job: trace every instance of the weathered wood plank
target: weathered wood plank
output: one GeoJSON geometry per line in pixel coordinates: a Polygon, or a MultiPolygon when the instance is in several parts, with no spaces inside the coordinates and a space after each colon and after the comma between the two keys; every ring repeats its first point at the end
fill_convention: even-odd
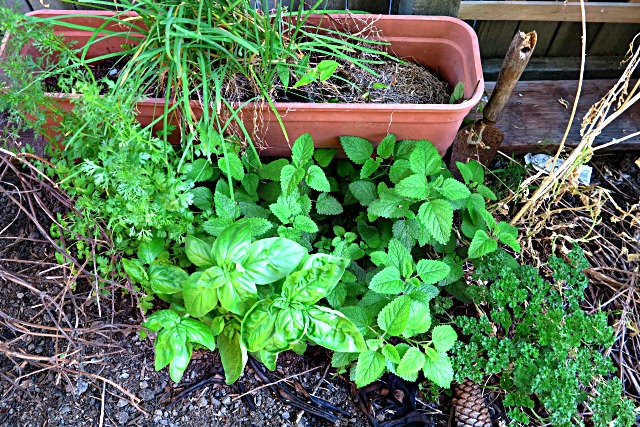
{"type": "MultiPolygon", "coordinates": [[[[560,80],[576,80],[579,78],[580,62],[580,57],[533,57],[519,80],[545,80],[549,79],[560,80]]],[[[585,66],[585,78],[590,79],[605,79],[618,78],[622,73],[625,67],[621,63],[623,56],[607,56],[601,57],[591,56],[587,56],[585,66]]],[[[501,57],[493,59],[483,59],[482,64],[485,80],[490,81],[496,80],[502,61],[501,57]]],[[[634,74],[640,77],[640,69],[634,74]]]]}
{"type": "MultiPolygon", "coordinates": [[[[570,115],[577,88],[577,81],[530,81],[518,83],[505,108],[502,118],[497,124],[504,134],[504,140],[500,150],[507,153],[538,152],[553,152],[555,144],[560,142],[570,115]],[[569,108],[562,104],[560,100],[569,102],[569,108]]],[[[576,146],[580,141],[579,131],[582,119],[590,107],[609,91],[615,82],[614,80],[590,80],[583,85],[577,113],[567,140],[567,146],[576,146]]],[[[596,138],[596,145],[637,132],[640,128],[640,104],[635,104],[630,110],[608,126],[602,135],[596,138]]],[[[610,147],[607,151],[640,150],[640,139],[632,139],[610,147]]],[[[490,94],[494,86],[494,82],[486,82],[485,87],[490,94]]]]}
{"type": "Polygon", "coordinates": [[[614,24],[608,23],[602,25],[596,36],[589,45],[588,55],[624,55],[627,51],[632,40],[640,31],[640,24],[614,24]]]}
{"type": "Polygon", "coordinates": [[[65,9],[72,10],[76,9],[75,5],[64,1],[58,0],[28,0],[29,3],[33,10],[48,9],[65,9]]]}
{"type": "MultiPolygon", "coordinates": [[[[559,27],[552,43],[545,56],[554,57],[562,57],[581,56],[582,29],[581,23],[569,22],[562,22],[559,27]]],[[[587,48],[596,35],[602,23],[587,23],[586,29],[587,31],[587,48]]]]}
{"type": "Polygon", "coordinates": [[[479,40],[480,51],[482,58],[503,58],[518,27],[518,21],[482,21],[476,23],[475,30],[479,40]]]}
{"type": "Polygon", "coordinates": [[[21,13],[27,13],[32,11],[32,9],[29,4],[26,0],[22,0],[18,1],[7,1],[5,5],[15,11],[21,13]]]}
{"type": "Polygon", "coordinates": [[[398,14],[415,15],[424,15],[447,16],[457,17],[460,6],[460,0],[399,0],[398,14]]]}
{"type": "Polygon", "coordinates": [[[351,10],[356,10],[365,11],[373,13],[387,14],[389,9],[389,0],[348,0],[348,8],[351,10]]]}
{"type": "MultiPolygon", "coordinates": [[[[462,1],[458,15],[461,20],[505,20],[518,21],[523,20],[581,22],[581,16],[580,3],[575,1],[563,2],[537,1],[462,1]]],[[[640,4],[634,3],[624,3],[590,2],[585,4],[587,22],[639,23],[640,23],[640,4]]]]}

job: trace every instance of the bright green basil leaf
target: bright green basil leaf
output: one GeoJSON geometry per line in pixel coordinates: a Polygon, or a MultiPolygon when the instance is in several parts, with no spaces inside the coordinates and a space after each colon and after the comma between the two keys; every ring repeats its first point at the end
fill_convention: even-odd
{"type": "Polygon", "coordinates": [[[380,328],[392,336],[399,336],[404,330],[406,328],[410,312],[411,300],[406,296],[400,296],[393,300],[382,309],[378,316],[377,323],[380,328]]]}
{"type": "Polygon", "coordinates": [[[217,338],[217,343],[221,360],[224,370],[227,384],[232,384],[241,376],[248,359],[247,350],[237,330],[228,325],[217,338]]]}
{"type": "Polygon", "coordinates": [[[300,136],[294,143],[292,150],[292,159],[295,164],[301,165],[305,163],[311,159],[313,155],[314,149],[314,145],[310,134],[307,133],[300,136]]]}
{"type": "Polygon", "coordinates": [[[186,310],[191,315],[195,317],[202,317],[217,306],[218,302],[218,297],[216,287],[221,285],[220,280],[200,280],[203,276],[207,277],[201,272],[194,272],[187,280],[184,284],[183,295],[186,310]]]}
{"type": "Polygon", "coordinates": [[[497,243],[494,239],[487,235],[485,231],[481,230],[477,230],[475,233],[471,243],[468,250],[468,254],[469,258],[477,258],[495,251],[498,247],[497,243]]]}
{"type": "Polygon", "coordinates": [[[418,349],[414,347],[410,347],[406,352],[402,358],[396,369],[396,374],[402,378],[407,377],[411,377],[418,373],[423,367],[426,361],[425,355],[418,349]]]}
{"type": "Polygon", "coordinates": [[[341,136],[340,139],[341,144],[348,158],[354,163],[359,164],[363,164],[370,158],[373,153],[373,145],[368,140],[354,136],[341,136]]]}
{"type": "Polygon", "coordinates": [[[224,328],[225,324],[225,320],[224,316],[217,316],[212,320],[210,328],[211,332],[214,337],[220,334],[224,328]]]}
{"type": "Polygon", "coordinates": [[[344,271],[336,265],[326,265],[322,267],[306,269],[297,271],[289,275],[283,284],[282,291],[284,297],[291,301],[296,301],[306,305],[313,305],[332,291],[335,286],[338,282],[344,271]]]}
{"type": "Polygon", "coordinates": [[[380,378],[384,372],[386,365],[385,356],[377,351],[371,351],[367,350],[367,351],[362,352],[358,358],[357,364],[355,368],[355,382],[357,387],[361,388],[372,383],[380,378]]]}
{"type": "Polygon", "coordinates": [[[274,371],[276,368],[277,360],[279,353],[275,353],[264,350],[260,350],[258,353],[258,358],[268,370],[274,371]]]}
{"type": "Polygon", "coordinates": [[[149,280],[151,288],[154,292],[162,294],[173,294],[182,291],[183,287],[189,276],[185,271],[178,267],[167,265],[152,264],[149,268],[149,280]]]}
{"type": "Polygon", "coordinates": [[[191,346],[186,343],[179,348],[170,364],[170,377],[175,383],[179,383],[191,359],[192,351],[191,346]]]}
{"type": "Polygon", "coordinates": [[[434,284],[442,280],[448,276],[450,271],[450,267],[445,263],[441,261],[435,260],[420,260],[417,265],[417,272],[422,282],[429,285],[434,284]]]}
{"type": "Polygon", "coordinates": [[[191,318],[182,319],[181,324],[185,329],[187,337],[192,343],[197,343],[207,348],[212,351],[215,349],[215,341],[214,336],[209,328],[205,324],[198,320],[191,318]]]}
{"type": "Polygon", "coordinates": [[[272,283],[285,277],[293,271],[307,253],[306,249],[292,240],[278,237],[274,237],[257,241],[251,244],[247,251],[246,257],[242,263],[246,275],[258,285],[272,283]]]}
{"type": "Polygon", "coordinates": [[[384,269],[376,274],[372,279],[369,285],[369,288],[374,291],[383,294],[398,294],[402,292],[404,288],[404,281],[401,279],[400,272],[397,267],[391,266],[384,269]]]}
{"type": "Polygon", "coordinates": [[[324,192],[329,192],[331,189],[330,184],[323,170],[318,166],[316,165],[312,165],[307,168],[306,181],[308,186],[313,189],[317,191],[324,192]]]}
{"type": "Polygon", "coordinates": [[[256,285],[245,273],[238,271],[234,271],[226,274],[227,279],[222,286],[217,289],[218,298],[221,306],[235,314],[243,315],[254,305],[258,298],[258,294],[256,285]]]}
{"type": "Polygon", "coordinates": [[[275,323],[275,341],[286,343],[286,346],[282,347],[282,351],[286,350],[292,344],[301,340],[307,330],[308,324],[308,317],[302,311],[292,307],[288,307],[278,310],[275,323]]]}
{"type": "Polygon", "coordinates": [[[330,309],[318,306],[314,306],[308,310],[309,322],[307,336],[318,344],[324,347],[335,351],[346,352],[359,352],[366,349],[366,345],[362,336],[354,324],[341,313],[330,309]]]}
{"type": "Polygon", "coordinates": [[[444,180],[441,186],[436,188],[436,192],[437,191],[449,200],[456,200],[463,199],[467,197],[471,194],[467,186],[460,182],[452,178],[448,178],[444,180]]]}
{"type": "Polygon", "coordinates": [[[163,252],[164,248],[164,239],[160,238],[155,238],[149,241],[143,241],[138,248],[137,254],[139,259],[146,264],[150,264],[163,252]]]}
{"type": "Polygon", "coordinates": [[[413,171],[417,174],[428,176],[436,174],[441,171],[442,164],[442,160],[437,149],[433,145],[432,143],[426,140],[418,140],[416,146],[416,147],[409,157],[410,166],[413,171]]]}
{"type": "Polygon", "coordinates": [[[242,222],[236,222],[228,227],[221,233],[212,246],[211,253],[219,265],[227,261],[238,262],[242,262],[248,249],[251,244],[251,229],[242,222]]]}
{"type": "Polygon", "coordinates": [[[457,101],[461,100],[464,96],[464,83],[462,82],[458,82],[455,87],[450,97],[449,103],[454,105],[457,101]]]}
{"type": "Polygon", "coordinates": [[[396,137],[392,134],[388,134],[380,143],[377,148],[377,155],[383,159],[389,158],[392,154],[395,146],[396,141],[396,137]]]}
{"type": "Polygon", "coordinates": [[[186,330],[178,325],[168,329],[164,329],[158,333],[155,346],[156,351],[155,368],[157,372],[169,364],[174,358],[176,354],[180,353],[186,344],[186,330]]]}
{"type": "Polygon", "coordinates": [[[243,341],[246,345],[249,352],[254,352],[262,350],[265,343],[273,336],[275,329],[275,323],[277,311],[272,310],[272,301],[268,299],[257,302],[248,312],[243,319],[241,328],[243,341]]]}
{"type": "Polygon", "coordinates": [[[453,220],[453,210],[449,202],[442,200],[432,200],[432,201],[424,203],[419,207],[418,218],[421,223],[432,236],[439,242],[443,244],[447,243],[452,232],[453,220]]]}
{"type": "Polygon", "coordinates": [[[189,260],[196,266],[208,268],[216,264],[215,260],[212,255],[212,246],[209,244],[193,236],[187,236],[186,243],[186,254],[189,260]]]}
{"type": "Polygon", "coordinates": [[[156,332],[163,328],[172,328],[180,322],[180,316],[172,310],[168,309],[164,309],[166,310],[161,310],[154,313],[150,316],[147,319],[141,326],[150,330],[156,332]]]}
{"type": "Polygon", "coordinates": [[[443,353],[451,349],[455,343],[457,339],[457,335],[454,329],[449,325],[441,325],[434,327],[432,333],[432,342],[435,348],[439,353],[443,353]]]}
{"type": "Polygon", "coordinates": [[[446,353],[438,353],[428,347],[425,352],[427,356],[423,367],[423,371],[426,378],[432,381],[437,385],[445,388],[449,387],[453,379],[453,368],[450,360],[446,353]]]}
{"type": "Polygon", "coordinates": [[[122,258],[122,263],[126,273],[127,273],[133,283],[137,283],[145,285],[148,281],[148,276],[142,264],[139,260],[135,259],[126,259],[122,258]]]}

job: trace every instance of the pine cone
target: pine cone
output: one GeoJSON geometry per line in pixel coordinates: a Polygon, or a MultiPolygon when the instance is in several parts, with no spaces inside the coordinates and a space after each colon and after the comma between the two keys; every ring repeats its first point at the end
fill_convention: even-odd
{"type": "Polygon", "coordinates": [[[455,388],[455,396],[453,400],[455,417],[458,427],[491,427],[492,424],[488,409],[484,401],[479,385],[468,379],[463,384],[458,384],[455,388]]]}

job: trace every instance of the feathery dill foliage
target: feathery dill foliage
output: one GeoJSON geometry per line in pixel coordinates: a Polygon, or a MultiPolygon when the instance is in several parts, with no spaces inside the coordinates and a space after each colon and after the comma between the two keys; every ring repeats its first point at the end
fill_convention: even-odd
{"type": "Polygon", "coordinates": [[[553,274],[546,279],[533,267],[520,265],[505,252],[496,252],[474,261],[475,271],[474,280],[489,284],[471,288],[469,292],[477,303],[483,302],[487,307],[486,314],[476,318],[458,316],[454,320],[467,337],[454,347],[454,367],[457,382],[467,378],[480,382],[487,375],[500,374],[500,387],[507,392],[503,403],[509,408],[509,416],[520,423],[529,424],[531,415],[555,426],[585,425],[578,415],[579,408],[591,408],[595,414],[590,419],[597,426],[608,426],[613,418],[618,426],[631,426],[635,418],[633,401],[621,398],[622,385],[618,377],[605,379],[615,371],[611,359],[602,355],[602,349],[612,346],[614,338],[612,328],[608,326],[605,311],[589,315],[579,307],[589,280],[581,271],[589,266],[580,248],[576,247],[568,256],[568,262],[556,257],[549,258],[548,266],[553,274]],[[546,413],[536,412],[540,405],[544,406],[546,413]]]}

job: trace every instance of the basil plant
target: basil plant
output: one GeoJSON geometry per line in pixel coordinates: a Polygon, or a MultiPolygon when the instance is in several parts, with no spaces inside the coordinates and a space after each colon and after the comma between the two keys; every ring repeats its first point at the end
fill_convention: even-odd
{"type": "Polygon", "coordinates": [[[170,376],[176,383],[180,380],[190,360],[194,343],[212,350],[218,347],[228,384],[236,381],[242,373],[249,353],[260,360],[270,369],[275,369],[278,353],[289,350],[303,351],[309,341],[335,351],[354,353],[366,350],[364,339],[354,324],[341,313],[316,304],[333,290],[343,275],[349,260],[325,254],[309,255],[306,249],[294,241],[279,236],[253,241],[252,229],[246,221],[241,220],[224,229],[213,244],[189,235],[186,241],[186,256],[197,269],[190,274],[178,267],[162,263],[163,242],[156,240],[141,246],[136,259],[123,261],[125,269],[134,282],[141,284],[148,293],[154,294],[171,304],[170,309],[158,311],[150,316],[143,326],[157,334],[155,342],[157,371],[170,364],[170,376]]]}

